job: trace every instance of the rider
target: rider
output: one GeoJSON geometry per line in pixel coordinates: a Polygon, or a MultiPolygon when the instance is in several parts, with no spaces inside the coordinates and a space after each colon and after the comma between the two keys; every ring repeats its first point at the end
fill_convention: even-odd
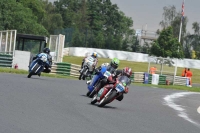
{"type": "MultiPolygon", "coordinates": [[[[97,52],[93,52],[91,56],[95,61],[94,60],[95,63],[93,65],[93,70],[89,73],[92,74],[96,67],[98,63],[98,56],[97,52]]],[[[82,60],[81,69],[83,68],[83,63],[84,65],[85,59],[88,57],[86,57],[82,60]]],[[[81,71],[80,69],[79,73],[81,71]]]]}
{"type": "MultiPolygon", "coordinates": [[[[43,53],[46,53],[47,55],[47,59],[49,63],[44,66],[45,70],[44,68],[43,72],[48,73],[52,72],[51,71],[52,61],[52,56],[50,54],[50,49],[46,47],[46,48],[43,49],[43,53]]],[[[34,58],[33,56],[33,60],[34,60],[40,56],[38,55],[42,54],[41,53],[37,54],[34,58]]],[[[42,74],[40,73],[37,75],[39,76],[42,74]]]]}
{"type": "MultiPolygon", "coordinates": [[[[121,76],[127,76],[129,79],[129,83],[128,83],[126,88],[125,89],[125,93],[124,91],[125,94],[128,93],[129,87],[128,87],[131,83],[131,79],[130,78],[132,74],[132,69],[128,67],[124,67],[124,69],[120,70],[116,70],[118,71],[116,75],[114,76],[113,77],[113,81],[111,82],[115,83],[116,82],[116,78],[120,77],[121,76]]],[[[121,95],[115,99],[119,100],[117,101],[122,101],[124,96],[122,95],[124,94],[121,95]]],[[[110,84],[106,86],[106,88],[111,89],[113,86],[113,84],[110,84]]]]}
{"type": "MultiPolygon", "coordinates": [[[[114,75],[115,74],[120,62],[118,58],[113,58],[109,64],[108,66],[108,63],[105,63],[100,66],[96,69],[95,70],[96,74],[98,74],[101,70],[101,68],[105,65],[107,67],[107,71],[108,71],[112,74],[114,75]]],[[[109,82],[107,79],[103,79],[102,81],[101,79],[100,86],[99,84],[98,89],[103,87],[103,86],[109,82]]],[[[88,85],[91,81],[92,80],[86,82],[88,85]]]]}
{"type": "Polygon", "coordinates": [[[101,71],[102,66],[106,66],[107,67],[107,71],[111,72],[113,74],[116,70],[118,67],[120,62],[118,58],[113,58],[110,63],[103,63],[102,65],[95,69],[96,74],[97,73],[100,71],[101,71]]]}

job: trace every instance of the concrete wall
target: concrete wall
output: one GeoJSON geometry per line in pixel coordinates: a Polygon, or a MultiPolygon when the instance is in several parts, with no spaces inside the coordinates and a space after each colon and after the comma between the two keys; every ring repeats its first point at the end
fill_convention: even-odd
{"type": "MultiPolygon", "coordinates": [[[[65,48],[63,52],[64,55],[77,56],[82,56],[82,57],[89,53],[91,53],[95,51],[98,53],[99,57],[106,58],[111,58],[109,59],[116,57],[121,60],[125,60],[137,62],[149,62],[149,60],[151,60],[148,54],[137,53],[131,52],[120,51],[114,50],[98,49],[94,48],[90,48],[74,47],[68,47],[70,48],[65,48]]],[[[178,67],[182,67],[193,68],[200,69],[200,60],[188,59],[184,59],[182,60],[178,59],[177,64],[178,67]]],[[[172,62],[173,60],[176,64],[176,59],[172,59],[172,62]]],[[[175,63],[174,66],[176,65],[175,63]]]]}
{"type": "Polygon", "coordinates": [[[29,62],[31,53],[27,51],[23,51],[15,50],[14,55],[13,62],[13,66],[16,64],[18,64],[18,69],[21,69],[29,71],[28,70],[29,62]]]}

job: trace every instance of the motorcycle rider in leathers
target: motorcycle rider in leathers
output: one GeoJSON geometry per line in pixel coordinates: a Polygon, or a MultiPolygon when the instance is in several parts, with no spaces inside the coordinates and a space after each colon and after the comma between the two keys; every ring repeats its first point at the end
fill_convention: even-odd
{"type": "MultiPolygon", "coordinates": [[[[115,74],[116,70],[118,67],[120,62],[118,58],[113,58],[109,64],[107,63],[102,64],[102,65],[95,69],[95,74],[98,74],[101,70],[102,67],[105,66],[107,67],[107,71],[109,71],[113,76],[115,74]]],[[[98,90],[104,86],[105,85],[109,83],[110,82],[106,79],[102,79],[98,85],[96,86],[97,88],[96,89],[98,90]]],[[[85,82],[88,84],[90,84],[91,80],[89,81],[85,82]]]]}
{"type": "MultiPolygon", "coordinates": [[[[46,53],[47,55],[47,59],[49,63],[50,64],[43,66],[45,67],[43,71],[43,72],[48,73],[52,72],[51,71],[52,63],[52,56],[50,54],[50,49],[46,47],[46,48],[43,49],[43,53],[46,53]]],[[[32,61],[36,59],[36,57],[37,59],[39,54],[38,54],[34,57],[33,57],[32,61]]],[[[39,76],[42,74],[40,73],[37,75],[39,76]]]]}
{"type": "MultiPolygon", "coordinates": [[[[88,74],[89,78],[93,73],[98,63],[98,56],[97,52],[93,52],[91,56],[93,59],[94,57],[95,62],[93,66],[93,70],[89,72],[89,76],[88,74]]],[[[82,61],[81,66],[81,70],[83,67],[83,63],[84,65],[85,59],[88,57],[85,57],[82,61]]],[[[81,71],[80,69],[79,72],[81,71]]],[[[80,79],[79,78],[79,80],[80,80],[80,79]]]]}
{"type": "MultiPolygon", "coordinates": [[[[130,85],[131,83],[131,79],[130,78],[132,74],[132,69],[128,67],[123,68],[125,69],[120,70],[116,70],[116,71],[113,77],[112,78],[113,80],[109,82],[112,82],[112,84],[108,84],[105,86],[108,90],[109,89],[113,88],[115,81],[116,83],[116,78],[120,77],[121,76],[126,76],[130,79],[128,84],[127,83],[127,87],[125,89],[125,93],[124,91],[125,94],[128,93],[129,87],[128,89],[128,85],[130,85]]],[[[124,94],[121,95],[115,99],[119,100],[117,101],[122,101],[124,96],[122,95],[124,94]]]]}

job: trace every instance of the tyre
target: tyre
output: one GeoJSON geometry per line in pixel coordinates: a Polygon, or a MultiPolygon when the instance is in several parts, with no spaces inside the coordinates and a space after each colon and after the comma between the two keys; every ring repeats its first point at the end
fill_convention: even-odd
{"type": "Polygon", "coordinates": [[[79,76],[79,80],[83,79],[82,78],[82,72],[79,76]]]}
{"type": "Polygon", "coordinates": [[[88,96],[89,98],[90,92],[89,90],[86,94],[86,96],[88,96]]]}
{"type": "Polygon", "coordinates": [[[40,66],[41,65],[37,64],[35,66],[28,75],[28,76],[26,77],[31,78],[31,76],[35,74],[35,72],[40,66]]]}
{"type": "Polygon", "coordinates": [[[85,67],[84,70],[80,73],[79,80],[83,79],[84,77],[83,73],[85,72],[85,67]]]}
{"type": "Polygon", "coordinates": [[[91,104],[95,104],[97,101],[97,94],[93,96],[95,97],[92,98],[91,104]]]}
{"type": "Polygon", "coordinates": [[[93,98],[96,93],[96,92],[95,88],[89,95],[90,98],[93,98]]]}
{"type": "Polygon", "coordinates": [[[98,107],[102,107],[109,103],[117,94],[117,92],[115,90],[111,92],[108,96],[103,98],[100,102],[98,106],[98,107]]]}

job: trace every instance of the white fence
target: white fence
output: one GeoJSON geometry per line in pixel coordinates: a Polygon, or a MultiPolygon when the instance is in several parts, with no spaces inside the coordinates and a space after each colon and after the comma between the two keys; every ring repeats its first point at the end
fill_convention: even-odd
{"type": "Polygon", "coordinates": [[[0,31],[0,53],[13,54],[13,52],[15,49],[16,37],[17,31],[15,30],[6,30],[4,31],[0,31]]]}
{"type": "Polygon", "coordinates": [[[58,35],[50,35],[49,44],[49,49],[50,47],[52,57],[54,62],[62,62],[63,57],[63,53],[64,45],[65,35],[60,34],[58,35]]]}
{"type": "MultiPolygon", "coordinates": [[[[99,57],[106,58],[112,58],[116,57],[121,60],[125,60],[139,62],[149,62],[150,58],[148,54],[137,53],[131,52],[120,51],[114,50],[98,49],[94,48],[90,48],[74,47],[68,47],[70,48],[65,48],[63,52],[64,55],[77,56],[85,56],[88,52],[91,53],[95,51],[98,53],[99,57]]],[[[184,67],[191,68],[200,69],[200,60],[188,59],[182,59],[184,60],[178,59],[177,63],[177,67],[184,67]]],[[[172,59],[172,61],[176,62],[176,59],[172,59]]],[[[174,66],[176,65],[175,63],[174,66]]]]}

